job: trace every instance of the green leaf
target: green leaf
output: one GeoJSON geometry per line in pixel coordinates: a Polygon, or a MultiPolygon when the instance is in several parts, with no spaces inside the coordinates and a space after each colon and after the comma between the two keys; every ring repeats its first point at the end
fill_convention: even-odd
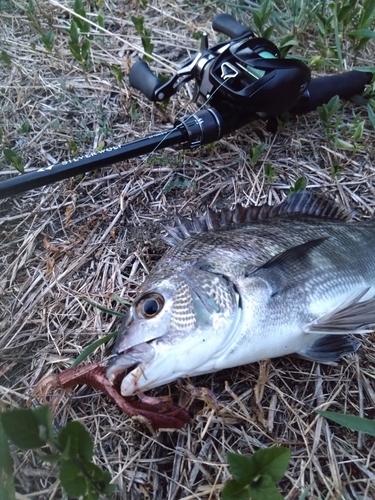
{"type": "Polygon", "coordinates": [[[273,447],[265,449],[261,449],[254,453],[253,458],[256,464],[256,468],[257,474],[269,476],[274,482],[280,481],[283,477],[290,461],[290,450],[284,447],[273,447]]]}
{"type": "Polygon", "coordinates": [[[255,165],[259,159],[264,149],[264,144],[260,143],[262,144],[255,145],[257,146],[250,147],[249,152],[249,158],[252,165],[255,165]]]}
{"type": "Polygon", "coordinates": [[[54,44],[54,34],[53,30],[50,30],[45,33],[41,35],[41,39],[43,44],[47,51],[51,52],[52,49],[54,44]]]}
{"type": "MultiPolygon", "coordinates": [[[[275,485],[273,479],[268,475],[261,475],[256,485],[251,484],[249,488],[249,492],[251,500],[283,500],[282,496],[275,485]]],[[[268,451],[267,449],[263,451],[268,451]]]]}
{"type": "Polygon", "coordinates": [[[95,152],[99,152],[103,150],[105,147],[105,143],[104,141],[100,141],[96,148],[95,147],[95,152]]]}
{"type": "Polygon", "coordinates": [[[6,500],[15,500],[15,490],[13,478],[13,467],[9,449],[8,440],[0,419],[0,498],[6,500]]]}
{"type": "MultiPolygon", "coordinates": [[[[72,44],[77,45],[79,44],[79,36],[78,27],[76,21],[72,20],[71,23],[69,33],[72,44]]],[[[70,42],[69,45],[70,47],[70,42]]]]}
{"type": "Polygon", "coordinates": [[[81,354],[76,358],[72,364],[72,367],[78,366],[81,363],[91,354],[101,345],[106,343],[117,335],[118,333],[117,331],[107,334],[106,336],[95,341],[83,350],[81,354]]]}
{"type": "Polygon", "coordinates": [[[341,169],[340,165],[334,164],[332,164],[330,170],[332,177],[337,177],[342,171],[342,167],[341,169]]]}
{"type": "Polygon", "coordinates": [[[317,410],[316,411],[318,414],[341,425],[354,431],[362,432],[375,437],[375,420],[360,417],[353,415],[348,415],[334,412],[317,410]]]}
{"type": "Polygon", "coordinates": [[[89,57],[89,53],[91,45],[91,44],[90,40],[86,39],[82,42],[81,49],[82,58],[86,61],[87,61],[89,57]]]}
{"type": "Polygon", "coordinates": [[[261,18],[260,17],[258,12],[254,10],[252,13],[253,22],[259,33],[260,34],[262,33],[263,27],[263,23],[261,18]]]}
{"type": "Polygon", "coordinates": [[[16,153],[16,152],[9,148],[4,148],[3,151],[5,157],[12,165],[15,168],[21,173],[24,173],[24,169],[22,159],[23,158],[16,153]]]}
{"type": "Polygon", "coordinates": [[[65,491],[69,496],[78,497],[84,495],[87,490],[87,482],[80,467],[71,460],[67,460],[62,463],[59,474],[59,477],[61,484],[65,491]]]}
{"type": "Polygon", "coordinates": [[[109,472],[100,468],[100,467],[95,464],[91,462],[85,462],[83,465],[85,472],[87,478],[91,489],[95,492],[102,494],[108,493],[112,493],[115,489],[114,485],[110,485],[111,477],[109,472]]]}
{"type": "Polygon", "coordinates": [[[80,45],[78,45],[71,41],[69,41],[68,44],[71,52],[74,57],[78,62],[82,62],[82,58],[81,49],[80,45]]]}
{"type": "Polygon", "coordinates": [[[39,426],[39,434],[41,438],[50,443],[54,443],[55,439],[55,433],[54,431],[50,409],[47,405],[41,405],[32,409],[33,414],[36,418],[38,422],[39,426]]]}
{"type": "Polygon", "coordinates": [[[290,34],[286,36],[279,42],[278,46],[282,57],[283,59],[287,54],[290,49],[294,46],[298,46],[298,42],[293,34],[290,34]]]}
{"type": "Polygon", "coordinates": [[[76,421],[72,421],[67,424],[60,432],[58,436],[58,441],[63,450],[68,449],[68,455],[70,458],[74,458],[78,457],[85,461],[89,461],[92,459],[94,446],[91,437],[83,425],[76,421]]]}
{"type": "Polygon", "coordinates": [[[12,64],[12,61],[10,57],[6,51],[2,50],[0,54],[0,58],[6,66],[10,68],[12,64]]]}
{"type": "Polygon", "coordinates": [[[347,141],[344,140],[340,138],[336,137],[335,139],[335,143],[339,148],[347,150],[354,150],[355,148],[355,146],[347,141]]]}
{"type": "Polygon", "coordinates": [[[112,74],[120,85],[123,80],[123,75],[121,67],[116,65],[112,65],[110,68],[112,74]]]}
{"type": "Polygon", "coordinates": [[[274,30],[274,26],[272,25],[270,26],[266,29],[265,29],[263,33],[263,37],[267,39],[270,39],[272,34],[274,30]]]}
{"type": "Polygon", "coordinates": [[[356,141],[360,140],[362,138],[365,122],[366,121],[361,121],[356,127],[354,132],[353,135],[353,140],[356,141]]]}
{"type": "MultiPolygon", "coordinates": [[[[82,0],[75,0],[73,8],[74,8],[74,12],[84,18],[86,18],[86,12],[83,5],[82,0]]],[[[90,29],[90,24],[83,20],[77,17],[75,17],[73,21],[77,23],[77,25],[81,32],[87,33],[90,29]]]]}
{"type": "Polygon", "coordinates": [[[287,448],[281,447],[273,447],[266,449],[260,449],[251,456],[246,456],[233,453],[228,453],[227,458],[233,478],[240,483],[245,484],[252,484],[256,479],[267,475],[275,482],[279,481],[283,476],[287,468],[290,458],[290,452],[287,448]]]}
{"type": "Polygon", "coordinates": [[[329,114],[327,108],[323,106],[318,106],[317,110],[319,118],[326,124],[329,122],[329,114]]]}
{"type": "Polygon", "coordinates": [[[338,110],[340,106],[340,99],[338,95],[335,95],[330,99],[326,105],[322,105],[325,106],[327,106],[327,108],[331,114],[333,114],[338,111],[338,110]]]}
{"type": "Polygon", "coordinates": [[[225,485],[222,492],[222,500],[250,500],[250,493],[249,486],[238,482],[235,480],[229,480],[225,485]]]}
{"type": "Polygon", "coordinates": [[[282,479],[288,466],[290,458],[290,452],[287,448],[281,447],[273,447],[266,449],[260,449],[251,456],[246,456],[233,453],[228,453],[227,458],[232,476],[234,480],[227,483],[223,491],[223,500],[282,500],[282,497],[274,483],[282,479]]]}
{"type": "Polygon", "coordinates": [[[333,116],[338,110],[340,106],[340,100],[338,95],[335,95],[330,99],[328,103],[322,105],[317,108],[318,114],[321,120],[327,125],[333,116]]]}
{"type": "Polygon", "coordinates": [[[20,127],[20,132],[23,133],[27,135],[31,132],[31,126],[29,122],[27,121],[24,121],[20,127]]]}
{"type": "Polygon", "coordinates": [[[367,110],[369,119],[373,127],[375,128],[375,114],[369,102],[367,105],[367,110]]]}
{"type": "Polygon", "coordinates": [[[226,457],[230,468],[230,471],[235,481],[243,485],[248,484],[257,475],[256,464],[254,460],[254,455],[252,456],[241,455],[236,453],[227,453],[226,457]]]}
{"type": "Polygon", "coordinates": [[[370,39],[375,38],[375,31],[368,29],[358,29],[356,30],[355,30],[347,32],[347,35],[351,36],[355,38],[366,38],[370,39]]]}
{"type": "Polygon", "coordinates": [[[277,171],[270,163],[266,163],[264,166],[264,174],[267,179],[271,181],[272,180],[276,177],[277,173],[277,171]]]}
{"type": "Polygon", "coordinates": [[[141,35],[145,34],[144,33],[144,17],[140,16],[142,17],[131,16],[131,21],[132,21],[137,32],[141,35]]]}
{"type": "Polygon", "coordinates": [[[9,439],[16,445],[23,450],[27,450],[35,448],[40,448],[46,444],[46,439],[43,437],[44,429],[41,430],[38,418],[31,409],[14,409],[3,413],[0,415],[4,430],[9,439]]]}
{"type": "Polygon", "coordinates": [[[365,0],[362,2],[362,9],[358,23],[358,26],[362,27],[366,27],[370,26],[374,19],[375,1],[375,0],[365,0]]]}
{"type": "Polygon", "coordinates": [[[293,193],[298,191],[305,190],[307,185],[307,180],[305,177],[301,177],[297,179],[293,187],[290,188],[290,193],[293,193]]]}
{"type": "Polygon", "coordinates": [[[97,19],[98,25],[102,28],[104,28],[105,25],[104,18],[103,14],[99,13],[101,14],[98,14],[97,19]]]}

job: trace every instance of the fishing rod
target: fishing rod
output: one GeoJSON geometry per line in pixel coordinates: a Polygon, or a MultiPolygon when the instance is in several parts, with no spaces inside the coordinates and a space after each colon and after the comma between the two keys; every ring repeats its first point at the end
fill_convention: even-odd
{"type": "Polygon", "coordinates": [[[129,83],[153,102],[160,102],[176,94],[183,84],[195,80],[194,101],[202,100],[207,107],[177,120],[173,128],[123,145],[110,147],[103,150],[12,177],[0,182],[0,199],[5,198],[77,175],[86,173],[114,163],[150,153],[167,147],[178,146],[184,149],[192,149],[218,140],[225,135],[257,119],[268,119],[287,113],[298,115],[307,113],[326,103],[335,95],[347,99],[363,92],[366,85],[370,83],[372,76],[371,72],[354,71],[312,79],[310,69],[301,61],[291,58],[282,58],[278,47],[267,39],[255,36],[251,30],[227,14],[219,14],[214,17],[212,24],[214,30],[228,36],[229,40],[209,48],[207,33],[202,36],[200,50],[166,82],[161,81],[151,70],[146,62],[138,61],[132,67],[129,74],[129,83]]]}

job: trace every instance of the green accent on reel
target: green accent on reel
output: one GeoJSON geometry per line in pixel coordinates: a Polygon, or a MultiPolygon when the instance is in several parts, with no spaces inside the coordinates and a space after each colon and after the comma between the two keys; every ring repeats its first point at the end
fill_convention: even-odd
{"type": "Polygon", "coordinates": [[[258,54],[258,55],[263,58],[268,59],[276,59],[277,57],[273,54],[267,51],[263,51],[258,54]]]}
{"type": "Polygon", "coordinates": [[[260,69],[255,68],[251,66],[247,65],[246,68],[246,70],[249,74],[251,76],[256,80],[260,79],[261,78],[265,75],[265,71],[260,69]]]}

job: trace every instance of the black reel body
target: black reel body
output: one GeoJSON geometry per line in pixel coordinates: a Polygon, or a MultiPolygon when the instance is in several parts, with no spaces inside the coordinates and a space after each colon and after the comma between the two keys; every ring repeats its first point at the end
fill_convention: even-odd
{"type": "Polygon", "coordinates": [[[245,109],[250,113],[258,113],[262,116],[272,116],[281,114],[287,111],[300,99],[310,80],[310,69],[303,63],[294,59],[282,59],[276,46],[268,40],[261,38],[248,38],[232,42],[216,57],[211,59],[203,69],[200,75],[196,75],[199,94],[213,106],[219,105],[224,99],[234,106],[240,108],[242,113],[245,109]]]}
{"type": "Polygon", "coordinates": [[[310,69],[299,60],[281,58],[278,48],[267,39],[255,37],[252,31],[236,22],[229,16],[220,13],[213,21],[214,28],[228,35],[240,35],[230,41],[208,48],[208,36],[203,34],[200,52],[179,69],[169,81],[164,83],[155,76],[145,62],[141,61],[134,64],[129,75],[130,84],[141,91],[152,101],[161,101],[170,97],[185,83],[191,79],[195,79],[195,100],[199,97],[203,98],[204,102],[212,106],[219,106],[224,102],[243,113],[273,116],[286,112],[300,99],[310,80],[310,69]]]}

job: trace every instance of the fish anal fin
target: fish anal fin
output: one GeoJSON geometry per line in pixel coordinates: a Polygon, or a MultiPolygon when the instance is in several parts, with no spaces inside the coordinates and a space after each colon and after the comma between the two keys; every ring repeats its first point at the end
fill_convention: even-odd
{"type": "Polygon", "coordinates": [[[348,335],[340,335],[328,334],[326,335],[317,337],[313,342],[299,350],[296,354],[311,361],[315,361],[326,364],[333,364],[338,362],[343,356],[355,353],[359,348],[361,344],[360,341],[348,335]]]}

